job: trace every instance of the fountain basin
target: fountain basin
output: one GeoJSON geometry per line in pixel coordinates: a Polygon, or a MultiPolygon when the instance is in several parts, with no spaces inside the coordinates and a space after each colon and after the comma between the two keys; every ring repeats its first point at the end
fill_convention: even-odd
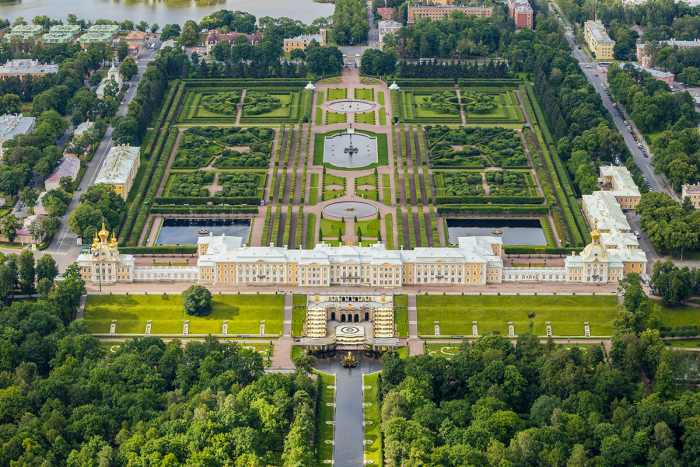
{"type": "Polygon", "coordinates": [[[323,161],[337,167],[354,169],[364,167],[378,162],[378,157],[377,138],[361,133],[351,133],[347,132],[325,137],[324,144],[324,156],[323,161]]]}
{"type": "Polygon", "coordinates": [[[326,205],[323,209],[323,213],[334,217],[351,218],[357,217],[361,218],[375,215],[378,211],[377,207],[369,203],[350,201],[346,201],[342,202],[337,202],[326,205]]]}
{"type": "Polygon", "coordinates": [[[347,100],[343,101],[339,101],[328,104],[328,109],[337,112],[344,113],[365,112],[370,110],[374,108],[374,105],[366,102],[347,100]]]}

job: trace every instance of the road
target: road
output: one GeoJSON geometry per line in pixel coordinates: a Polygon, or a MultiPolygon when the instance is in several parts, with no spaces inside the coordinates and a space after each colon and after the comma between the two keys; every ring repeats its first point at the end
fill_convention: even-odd
{"type": "MultiPolygon", "coordinates": [[[[60,271],[75,261],[81,250],[81,246],[77,245],[77,236],[69,230],[68,221],[71,213],[79,204],[80,195],[94,182],[107,154],[114,145],[112,134],[113,128],[109,126],[92,159],[88,166],[78,189],[74,194],[66,213],[61,219],[59,231],[54,237],[50,246],[43,252],[52,255],[58,264],[60,271]]],[[[134,97],[143,72],[144,72],[149,62],[154,60],[162,42],[157,38],[151,38],[149,44],[157,43],[157,50],[144,49],[137,63],[139,71],[131,80],[126,82],[132,85],[125,94],[126,103],[120,104],[116,115],[121,116],[126,114],[128,104],[134,97]]]]}
{"type": "MultiPolygon", "coordinates": [[[[641,141],[643,148],[647,150],[647,158],[637,146],[637,142],[632,136],[626,127],[625,120],[621,118],[613,102],[606,93],[606,73],[599,69],[595,61],[590,61],[583,51],[574,42],[574,37],[572,28],[566,25],[568,21],[562,22],[566,36],[573,49],[572,55],[577,59],[588,81],[593,85],[612,117],[626,144],[643,175],[648,180],[652,190],[665,192],[677,199],[676,195],[670,187],[670,183],[666,183],[661,175],[655,174],[652,165],[652,155],[645,142],[641,141]]],[[[641,135],[629,118],[628,121],[637,134],[641,135]]],[[[556,12],[550,3],[550,11],[556,12]]]]}

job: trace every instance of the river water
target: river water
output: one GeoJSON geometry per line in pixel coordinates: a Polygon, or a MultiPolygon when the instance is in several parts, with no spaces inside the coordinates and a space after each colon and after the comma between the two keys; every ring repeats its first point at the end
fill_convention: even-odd
{"type": "Polygon", "coordinates": [[[203,17],[215,11],[223,9],[234,11],[240,10],[254,15],[258,18],[265,16],[278,17],[288,17],[309,24],[316,18],[330,16],[334,10],[334,4],[315,3],[311,0],[269,0],[259,1],[237,0],[166,0],[162,1],[146,0],[128,0],[124,1],[112,0],[26,0],[16,3],[0,3],[0,16],[11,21],[20,16],[29,22],[37,15],[46,15],[52,19],[60,19],[66,22],[67,15],[72,13],[87,21],[94,21],[98,19],[123,20],[132,20],[135,24],[145,19],[149,24],[158,23],[161,28],[167,24],[176,23],[182,25],[188,20],[200,21],[203,17]]]}
{"type": "Polygon", "coordinates": [[[334,465],[346,467],[362,467],[364,463],[364,438],[363,411],[362,407],[363,401],[362,373],[368,374],[382,370],[380,360],[365,356],[362,352],[353,352],[354,357],[358,359],[358,366],[350,371],[343,368],[340,362],[348,353],[339,351],[334,356],[323,359],[317,358],[314,367],[323,372],[330,374],[336,373],[336,408],[334,438],[334,465]]]}

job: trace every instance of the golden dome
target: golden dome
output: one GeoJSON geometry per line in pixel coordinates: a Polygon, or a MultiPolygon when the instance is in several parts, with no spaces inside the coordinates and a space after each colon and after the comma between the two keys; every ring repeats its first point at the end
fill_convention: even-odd
{"type": "Polygon", "coordinates": [[[115,248],[117,244],[117,240],[114,233],[113,231],[112,236],[108,246],[110,250],[116,249],[115,248]]]}
{"type": "Polygon", "coordinates": [[[102,229],[98,234],[99,238],[103,241],[106,241],[109,236],[109,232],[105,229],[104,220],[102,224],[102,229]]]}
{"type": "Polygon", "coordinates": [[[595,221],[594,230],[590,233],[593,243],[598,243],[599,240],[601,235],[599,231],[597,229],[597,218],[595,221]]]}

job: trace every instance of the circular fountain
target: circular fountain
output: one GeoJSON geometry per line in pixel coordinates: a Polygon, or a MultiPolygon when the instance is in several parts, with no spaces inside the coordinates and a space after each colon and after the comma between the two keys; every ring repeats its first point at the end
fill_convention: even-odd
{"type": "Polygon", "coordinates": [[[378,162],[378,155],[377,138],[361,133],[357,133],[350,127],[346,132],[340,133],[325,137],[324,142],[324,163],[329,163],[336,167],[343,168],[361,168],[378,162]]]}

